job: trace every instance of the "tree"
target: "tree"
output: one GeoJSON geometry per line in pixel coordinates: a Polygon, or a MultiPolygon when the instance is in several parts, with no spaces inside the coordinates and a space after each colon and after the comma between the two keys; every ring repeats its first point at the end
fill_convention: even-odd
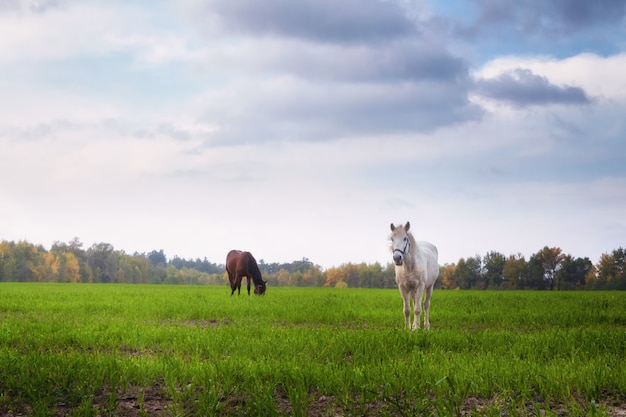
{"type": "Polygon", "coordinates": [[[116,256],[113,246],[107,243],[97,243],[99,244],[94,244],[86,251],[87,264],[92,268],[94,276],[94,281],[103,283],[116,282],[118,269],[117,267],[116,256]]]}
{"type": "Polygon", "coordinates": [[[15,261],[15,265],[9,265],[15,275],[12,279],[21,282],[30,282],[37,281],[37,276],[35,273],[39,264],[43,262],[39,248],[24,241],[20,241],[11,245],[11,255],[15,261]]]}
{"type": "Polygon", "coordinates": [[[277,274],[277,281],[279,286],[285,286],[289,285],[290,274],[289,273],[286,269],[280,269],[277,274]]]}
{"type": "Polygon", "coordinates": [[[516,255],[510,255],[506,261],[502,271],[503,277],[503,287],[510,289],[521,289],[526,288],[528,277],[528,265],[523,255],[519,253],[516,255]]]}
{"type": "Polygon", "coordinates": [[[444,264],[440,269],[440,275],[441,287],[444,289],[453,289],[458,287],[456,282],[455,277],[456,264],[444,264]]]}
{"type": "Polygon", "coordinates": [[[462,258],[460,259],[454,272],[454,277],[459,288],[464,289],[477,288],[481,278],[481,259],[479,255],[475,256],[466,260],[462,258]]]}
{"type": "Polygon", "coordinates": [[[555,278],[557,273],[560,269],[565,256],[560,248],[556,247],[550,248],[546,246],[538,252],[537,257],[541,264],[543,271],[543,278],[547,283],[549,289],[553,290],[555,286],[555,278]]]}
{"type": "Polygon", "coordinates": [[[625,274],[626,264],[626,250],[620,247],[619,249],[613,250],[611,254],[603,254],[597,266],[597,280],[595,284],[595,288],[614,289],[626,289],[626,278],[625,274]]]}
{"type": "Polygon", "coordinates": [[[545,272],[543,268],[543,264],[542,260],[538,254],[533,254],[530,258],[527,265],[527,277],[526,284],[524,289],[537,289],[541,290],[546,289],[545,272]]]}
{"type": "Polygon", "coordinates": [[[342,266],[343,272],[343,280],[349,287],[354,288],[360,288],[360,270],[359,265],[349,263],[342,266]]]}
{"type": "Polygon", "coordinates": [[[50,251],[60,257],[61,261],[61,275],[58,279],[62,282],[93,282],[93,270],[87,263],[86,252],[82,248],[83,245],[80,241],[78,237],[75,237],[68,243],[57,241],[53,243],[50,251]],[[76,273],[80,274],[78,278],[74,275],[76,273]]]}
{"type": "Polygon", "coordinates": [[[61,263],[62,275],[63,282],[67,282],[74,283],[80,282],[80,270],[78,258],[73,254],[75,253],[67,252],[63,254],[61,263]]]}
{"type": "Polygon", "coordinates": [[[324,278],[321,268],[316,266],[317,267],[312,267],[307,270],[304,275],[303,280],[305,286],[322,286],[324,283],[324,278]]]}
{"type": "Polygon", "coordinates": [[[151,264],[155,267],[165,267],[167,264],[167,260],[163,250],[162,248],[161,250],[157,252],[156,250],[151,251],[148,255],[147,257],[151,264]]]}
{"type": "Polygon", "coordinates": [[[16,266],[14,257],[12,256],[12,252],[10,243],[6,241],[2,241],[0,244],[0,281],[11,281],[16,271],[16,266]]]}
{"type": "Polygon", "coordinates": [[[395,280],[395,265],[392,263],[388,263],[382,272],[383,288],[396,288],[397,284],[395,280]]]}
{"type": "Polygon", "coordinates": [[[332,267],[328,269],[327,268],[326,273],[325,272],[326,277],[324,285],[326,287],[335,287],[338,281],[339,282],[343,277],[343,271],[338,267],[332,267]]]}
{"type": "Polygon", "coordinates": [[[593,263],[587,258],[578,258],[574,259],[571,255],[566,255],[561,262],[561,268],[556,274],[555,278],[557,282],[557,289],[579,289],[584,288],[586,278],[593,269],[593,263]]]}
{"type": "Polygon", "coordinates": [[[506,261],[505,255],[491,250],[483,259],[483,267],[482,282],[485,288],[499,288],[503,280],[503,272],[506,261]]]}
{"type": "Polygon", "coordinates": [[[43,262],[38,265],[35,269],[35,274],[37,282],[44,282],[48,281],[57,282],[62,282],[61,267],[61,257],[51,252],[47,252],[42,255],[43,262]]]}

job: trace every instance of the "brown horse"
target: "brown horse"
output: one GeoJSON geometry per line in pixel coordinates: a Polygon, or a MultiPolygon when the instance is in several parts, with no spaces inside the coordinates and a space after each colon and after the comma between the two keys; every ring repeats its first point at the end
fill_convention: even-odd
{"type": "Polygon", "coordinates": [[[266,290],[266,283],[268,282],[263,280],[258,266],[256,261],[250,252],[244,252],[237,250],[231,250],[228,254],[226,260],[226,270],[228,274],[231,287],[231,294],[232,296],[237,289],[239,296],[243,277],[247,277],[247,283],[248,295],[250,295],[251,279],[254,283],[254,294],[259,295],[263,295],[266,290]]]}

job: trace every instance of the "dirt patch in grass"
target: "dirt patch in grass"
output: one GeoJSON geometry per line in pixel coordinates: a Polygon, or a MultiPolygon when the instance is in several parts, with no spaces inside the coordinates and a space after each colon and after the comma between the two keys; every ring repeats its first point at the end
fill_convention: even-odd
{"type": "MultiPolygon", "coordinates": [[[[522,404],[516,403],[510,399],[469,397],[456,407],[451,408],[444,402],[426,398],[411,400],[406,398],[364,399],[358,394],[350,398],[342,398],[313,391],[305,398],[293,401],[284,387],[277,387],[274,392],[272,407],[277,415],[297,415],[330,417],[347,416],[375,416],[384,415],[395,417],[412,415],[511,416],[532,416],[545,415],[549,416],[588,415],[619,417],[626,417],[626,403],[622,400],[609,400],[594,405],[581,401],[574,400],[570,403],[561,403],[541,401],[527,401],[522,404]]],[[[110,390],[102,390],[81,405],[72,406],[62,401],[49,408],[46,414],[53,416],[86,415],[132,417],[153,416],[202,415],[199,405],[200,399],[198,393],[187,392],[174,398],[162,383],[158,382],[151,386],[141,387],[131,386],[126,391],[114,393],[110,390]]],[[[258,415],[255,405],[255,399],[245,394],[220,394],[216,398],[218,404],[216,415],[258,415]]],[[[9,405],[0,403],[0,416],[14,417],[37,414],[34,405],[21,401],[9,405]]]]}

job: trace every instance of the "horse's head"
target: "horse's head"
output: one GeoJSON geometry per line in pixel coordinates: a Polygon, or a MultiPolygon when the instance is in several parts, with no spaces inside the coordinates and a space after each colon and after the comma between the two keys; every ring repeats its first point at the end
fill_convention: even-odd
{"type": "Polygon", "coordinates": [[[254,289],[254,294],[257,295],[264,295],[266,291],[266,285],[267,281],[265,280],[261,282],[263,283],[261,284],[255,284],[254,289]]]}
{"type": "Polygon", "coordinates": [[[406,225],[395,226],[391,222],[391,230],[392,232],[390,236],[391,245],[391,249],[393,256],[394,263],[398,266],[402,266],[404,261],[404,257],[409,253],[411,241],[408,232],[411,224],[407,221],[406,225]]]}

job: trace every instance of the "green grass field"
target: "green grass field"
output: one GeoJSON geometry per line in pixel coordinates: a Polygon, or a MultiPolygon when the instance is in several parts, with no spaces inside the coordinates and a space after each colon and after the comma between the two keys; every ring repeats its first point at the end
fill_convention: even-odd
{"type": "Polygon", "coordinates": [[[451,415],[523,416],[536,414],[583,416],[626,415],[626,295],[622,292],[512,292],[435,291],[432,302],[430,331],[403,330],[402,302],[398,290],[302,288],[269,288],[265,297],[231,296],[228,287],[126,285],[34,284],[0,283],[0,415],[138,416],[143,415],[286,415],[370,416],[451,415]]]}

